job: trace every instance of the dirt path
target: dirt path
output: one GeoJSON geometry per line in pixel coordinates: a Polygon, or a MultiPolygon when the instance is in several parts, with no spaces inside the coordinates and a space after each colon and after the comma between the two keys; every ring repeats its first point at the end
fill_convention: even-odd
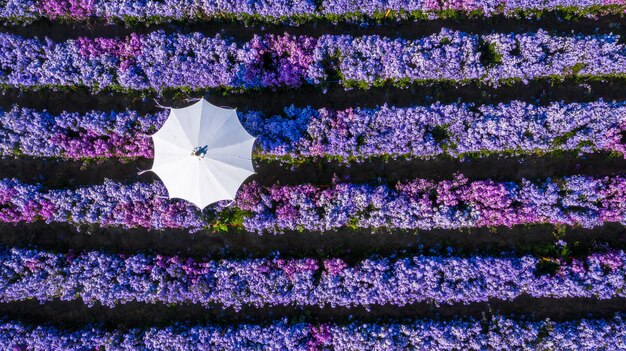
{"type": "Polygon", "coordinates": [[[35,301],[28,301],[0,304],[0,314],[7,318],[35,324],[54,324],[62,326],[79,328],[88,323],[97,323],[109,328],[167,326],[176,322],[194,324],[237,324],[242,323],[261,324],[284,318],[294,321],[347,323],[351,321],[368,322],[400,322],[415,319],[445,319],[475,317],[479,319],[495,314],[534,320],[542,320],[548,318],[554,321],[569,320],[579,318],[609,318],[618,312],[626,312],[626,299],[622,298],[607,300],[576,298],[553,299],[549,298],[536,299],[528,296],[522,296],[512,301],[491,301],[487,303],[444,305],[440,307],[425,303],[419,303],[401,307],[391,306],[372,306],[370,311],[360,308],[279,307],[269,308],[245,308],[238,313],[231,309],[223,310],[219,307],[207,308],[198,305],[182,304],[167,306],[160,304],[128,303],[112,308],[98,306],[90,308],[78,301],[54,301],[42,305],[35,301]]]}
{"type": "MultiPolygon", "coordinates": [[[[247,182],[254,180],[263,185],[312,183],[317,184],[330,184],[335,176],[342,181],[350,181],[354,183],[392,184],[417,178],[437,180],[451,179],[456,172],[462,174],[471,180],[484,179],[492,179],[500,181],[519,181],[523,179],[536,179],[540,180],[552,177],[579,175],[599,176],[622,175],[626,174],[626,159],[602,154],[593,154],[580,156],[575,153],[563,153],[558,155],[536,156],[504,157],[495,156],[464,160],[448,158],[440,158],[429,160],[408,160],[404,159],[392,160],[373,159],[357,163],[341,163],[337,161],[316,160],[297,166],[293,166],[276,161],[255,161],[256,174],[249,178],[247,182]]],[[[113,159],[89,162],[35,158],[22,158],[16,159],[6,158],[0,160],[0,178],[16,178],[29,183],[41,183],[49,187],[54,188],[100,184],[106,179],[122,182],[149,182],[158,180],[157,176],[150,172],[138,176],[137,171],[150,169],[153,160],[141,159],[126,163],[113,159]]]]}
{"type": "Polygon", "coordinates": [[[446,83],[415,84],[404,89],[390,86],[360,90],[346,90],[337,84],[331,84],[325,91],[322,87],[304,86],[298,89],[279,89],[275,91],[268,89],[243,93],[226,93],[217,89],[207,89],[203,92],[185,93],[178,89],[166,90],[159,94],[146,92],[121,93],[108,91],[92,92],[83,87],[55,90],[44,88],[37,90],[21,90],[15,88],[0,90],[0,109],[10,109],[13,104],[41,110],[46,109],[55,115],[63,111],[76,112],[84,112],[93,110],[116,111],[131,109],[144,114],[159,111],[154,99],[164,106],[175,107],[182,107],[190,104],[184,100],[204,97],[210,102],[219,106],[232,106],[241,111],[256,110],[271,114],[282,114],[285,107],[292,105],[325,108],[344,109],[350,107],[373,107],[385,104],[401,107],[432,104],[436,102],[451,103],[497,104],[517,100],[544,105],[554,101],[575,102],[586,102],[602,99],[609,101],[626,99],[626,78],[618,78],[607,80],[590,80],[571,78],[566,78],[561,81],[545,79],[533,80],[527,84],[517,83],[496,88],[473,83],[462,85],[453,85],[446,83]]]}
{"type": "Polygon", "coordinates": [[[354,23],[341,23],[335,24],[322,20],[311,22],[297,26],[290,26],[267,24],[250,25],[246,26],[238,22],[216,20],[200,22],[186,21],[155,25],[142,24],[131,26],[109,24],[100,20],[92,20],[88,22],[74,23],[68,22],[64,23],[41,20],[26,26],[12,26],[0,27],[0,32],[7,32],[26,37],[47,37],[55,41],[59,41],[80,37],[121,37],[134,33],[147,33],[162,29],[168,33],[174,32],[183,33],[198,32],[212,36],[218,34],[242,41],[246,41],[261,33],[281,34],[286,33],[316,37],[326,34],[338,35],[345,34],[356,36],[365,35],[377,35],[390,37],[417,38],[437,33],[443,28],[477,34],[521,32],[534,32],[542,29],[557,34],[568,34],[577,33],[586,35],[610,33],[624,35],[626,28],[623,24],[623,16],[616,15],[602,16],[596,19],[582,18],[566,20],[558,13],[547,13],[539,18],[507,18],[499,15],[489,18],[468,18],[419,21],[415,22],[390,20],[382,24],[371,23],[365,26],[364,22],[354,23]]]}
{"type": "Polygon", "coordinates": [[[461,255],[485,254],[498,256],[502,254],[513,255],[533,254],[539,256],[553,256],[558,254],[554,244],[558,238],[564,240],[569,244],[572,256],[584,256],[594,251],[607,248],[626,249],[626,228],[620,224],[612,223],[593,229],[569,228],[562,234],[555,236],[555,227],[548,225],[517,226],[512,228],[501,227],[494,230],[479,228],[468,230],[442,230],[421,231],[399,230],[356,230],[342,229],[327,233],[290,231],[277,235],[269,234],[261,235],[243,231],[217,232],[199,232],[192,235],[182,230],[155,231],[142,229],[98,228],[78,230],[74,227],[65,223],[46,224],[42,222],[28,224],[0,224],[0,244],[21,247],[36,247],[40,249],[63,252],[89,250],[98,250],[126,254],[144,253],[201,258],[226,258],[267,257],[277,253],[284,257],[300,258],[305,257],[321,258],[332,257],[342,257],[348,262],[353,263],[373,255],[407,255],[428,252],[445,254],[448,247],[461,255]]]}

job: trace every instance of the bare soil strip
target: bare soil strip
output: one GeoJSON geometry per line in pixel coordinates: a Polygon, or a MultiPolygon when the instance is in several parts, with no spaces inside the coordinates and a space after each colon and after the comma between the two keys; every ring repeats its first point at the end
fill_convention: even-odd
{"type": "Polygon", "coordinates": [[[560,230],[548,225],[517,226],[512,228],[481,228],[461,230],[439,230],[423,231],[401,230],[357,230],[343,229],[327,233],[291,231],[276,235],[270,234],[261,235],[249,232],[233,230],[226,232],[203,231],[192,234],[182,230],[161,231],[140,229],[102,228],[76,228],[66,223],[52,223],[36,222],[15,225],[6,223],[0,225],[0,245],[23,247],[36,247],[40,249],[61,252],[97,250],[123,254],[145,253],[197,258],[235,258],[266,257],[278,254],[286,258],[314,258],[341,257],[351,264],[375,255],[381,256],[423,254],[446,254],[448,248],[452,248],[457,255],[522,255],[529,254],[545,257],[555,257],[561,255],[561,250],[554,244],[560,239],[568,243],[569,252],[566,257],[585,256],[595,251],[611,248],[626,250],[626,227],[614,222],[594,229],[572,228],[560,230]]]}
{"type": "Polygon", "coordinates": [[[155,99],[163,106],[179,108],[190,104],[188,100],[203,97],[215,105],[235,107],[242,111],[254,110],[272,114],[282,114],[285,107],[292,105],[319,108],[343,109],[351,107],[363,107],[370,108],[387,104],[391,106],[404,107],[418,105],[428,105],[436,102],[451,103],[497,104],[518,100],[536,104],[545,105],[555,101],[574,102],[588,102],[602,99],[606,101],[617,100],[626,100],[626,78],[619,78],[592,80],[565,76],[562,80],[540,79],[524,84],[520,82],[495,88],[477,83],[456,84],[446,82],[416,83],[404,88],[395,87],[390,85],[362,90],[357,89],[347,90],[336,82],[321,86],[304,86],[298,89],[263,89],[238,93],[215,89],[192,92],[186,92],[180,89],[170,89],[157,93],[146,91],[120,92],[105,90],[94,92],[85,87],[60,88],[56,89],[42,87],[21,89],[17,88],[8,88],[0,89],[0,108],[8,110],[15,104],[56,114],[66,111],[71,112],[136,110],[141,113],[153,113],[160,110],[155,103],[155,99]]]}
{"type": "Polygon", "coordinates": [[[55,301],[43,304],[36,301],[26,301],[0,304],[0,314],[6,318],[34,324],[54,324],[65,327],[82,327],[89,323],[96,323],[108,328],[119,328],[167,326],[177,322],[188,324],[237,324],[241,323],[264,324],[283,318],[296,322],[319,322],[348,323],[352,321],[389,323],[407,321],[414,319],[447,319],[472,317],[480,319],[495,314],[534,320],[542,320],[548,318],[554,321],[561,321],[585,318],[610,318],[616,313],[626,312],[626,298],[603,300],[580,298],[565,298],[559,299],[547,298],[537,299],[527,296],[523,296],[511,301],[492,301],[485,303],[446,305],[439,307],[424,302],[401,307],[391,306],[372,306],[370,312],[363,308],[345,308],[315,307],[305,308],[293,307],[245,308],[238,312],[231,309],[224,310],[217,306],[206,308],[199,305],[181,304],[169,306],[162,304],[128,303],[111,308],[97,306],[90,308],[79,301],[55,301]]]}
{"type": "Polygon", "coordinates": [[[488,34],[494,32],[534,32],[541,29],[554,33],[572,34],[572,32],[586,35],[595,34],[611,33],[623,35],[626,29],[623,25],[623,16],[617,15],[600,16],[596,19],[588,18],[565,19],[562,15],[554,12],[546,12],[539,18],[507,18],[503,16],[415,21],[398,21],[391,19],[380,24],[364,21],[353,23],[342,22],[335,24],[325,20],[316,20],[296,26],[289,26],[273,24],[258,24],[246,25],[240,22],[215,20],[207,21],[172,21],[164,24],[148,25],[140,23],[132,26],[109,24],[99,19],[81,22],[54,22],[47,19],[42,19],[26,26],[19,25],[1,26],[0,31],[19,35],[25,37],[47,37],[55,41],[60,41],[81,37],[123,37],[133,33],[147,33],[162,29],[168,33],[183,33],[198,32],[208,35],[221,35],[244,41],[262,33],[281,34],[285,33],[315,37],[327,34],[335,35],[346,34],[355,36],[368,35],[377,35],[390,37],[417,38],[437,33],[444,28],[476,34],[488,34]]]}
{"type": "MultiPolygon", "coordinates": [[[[300,165],[292,165],[277,161],[254,160],[257,174],[250,177],[246,182],[255,181],[262,185],[311,183],[321,185],[331,184],[334,178],[355,183],[390,184],[417,178],[437,180],[452,179],[455,173],[460,173],[471,180],[490,179],[501,181],[520,181],[524,179],[543,180],[547,178],[576,175],[601,176],[612,176],[626,174],[626,161],[623,157],[600,154],[579,155],[570,152],[540,156],[492,156],[468,159],[438,158],[430,160],[413,159],[386,160],[375,158],[360,162],[343,163],[338,161],[319,159],[312,159],[300,165]]],[[[138,175],[138,171],[150,169],[153,161],[148,159],[122,162],[117,159],[90,161],[77,161],[54,159],[22,157],[0,159],[0,178],[17,178],[26,183],[39,183],[51,188],[61,188],[103,183],[106,178],[120,182],[150,182],[158,180],[157,176],[150,172],[138,175]]]]}

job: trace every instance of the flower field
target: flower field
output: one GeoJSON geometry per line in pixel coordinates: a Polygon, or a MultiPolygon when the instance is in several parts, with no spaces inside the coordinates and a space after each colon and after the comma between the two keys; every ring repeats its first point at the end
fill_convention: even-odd
{"type": "Polygon", "coordinates": [[[0,325],[0,350],[329,350],[626,350],[626,0],[362,0],[143,0],[0,0],[0,325]],[[223,108],[236,108],[240,125],[256,138],[251,157],[257,173],[244,181],[233,201],[221,200],[203,209],[171,194],[156,173],[144,173],[160,157],[151,137],[166,125],[172,108],[186,107],[201,98],[223,108]]]}

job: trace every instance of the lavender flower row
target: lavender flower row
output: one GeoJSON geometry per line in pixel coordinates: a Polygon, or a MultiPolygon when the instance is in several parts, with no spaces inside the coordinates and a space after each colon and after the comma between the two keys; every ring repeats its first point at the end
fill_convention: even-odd
{"type": "MultiPolygon", "coordinates": [[[[525,153],[573,150],[588,153],[604,151],[626,154],[626,149],[621,137],[626,130],[626,104],[598,101],[590,103],[554,103],[544,107],[516,101],[505,104],[476,106],[472,104],[460,104],[421,106],[402,108],[384,106],[371,109],[355,108],[340,110],[287,107],[283,115],[269,117],[260,112],[248,112],[241,116],[244,127],[258,138],[256,156],[267,158],[333,157],[346,160],[380,156],[429,158],[443,155],[456,156],[477,153],[525,153]]],[[[84,114],[64,112],[57,116],[15,106],[12,110],[0,114],[0,156],[18,156],[24,154],[32,156],[63,157],[74,159],[104,157],[154,157],[151,142],[146,136],[158,130],[167,117],[167,111],[154,114],[141,115],[132,111],[106,113],[94,111],[84,114]]]]}
{"type": "Polygon", "coordinates": [[[584,319],[564,322],[544,321],[520,321],[497,316],[481,319],[464,319],[446,321],[426,320],[416,320],[411,322],[378,324],[357,322],[346,324],[325,323],[321,324],[298,323],[292,324],[285,320],[279,320],[266,325],[213,326],[186,326],[180,325],[172,327],[123,330],[106,330],[96,327],[86,327],[72,331],[43,326],[32,326],[12,321],[4,321],[0,326],[0,342],[11,350],[69,351],[80,350],[175,350],[235,350],[239,351],[260,350],[293,350],[310,351],[331,349],[336,351],[385,350],[517,350],[547,350],[551,349],[592,351],[608,349],[617,350],[626,349],[626,323],[620,314],[606,320],[584,319]]]}
{"type": "MultiPolygon", "coordinates": [[[[259,1],[237,0],[216,1],[208,0],[148,0],[144,1],[122,0],[7,0],[5,5],[0,8],[0,17],[15,22],[31,22],[42,17],[54,19],[58,17],[82,20],[92,17],[99,17],[109,20],[116,19],[126,20],[133,19],[143,21],[161,19],[189,20],[205,17],[221,19],[228,17],[234,17],[245,18],[255,16],[272,22],[278,19],[306,16],[312,16],[317,13],[315,2],[311,0],[271,0],[259,1]]],[[[611,3],[599,1],[596,5],[606,5],[611,3]]]]}
{"type": "Polygon", "coordinates": [[[60,157],[73,159],[113,157],[127,158],[140,157],[153,158],[153,148],[151,140],[148,135],[157,131],[167,119],[168,112],[142,115],[135,111],[113,112],[92,111],[84,114],[64,112],[58,115],[53,115],[45,111],[39,111],[15,106],[7,112],[0,111],[0,156],[14,156],[27,155],[37,157],[60,157]]]}
{"type": "Polygon", "coordinates": [[[388,10],[402,12],[427,12],[430,18],[443,16],[437,12],[457,11],[464,13],[479,13],[484,16],[489,17],[499,14],[507,16],[513,16],[521,12],[547,11],[573,8],[581,12],[585,12],[585,8],[599,10],[599,8],[613,6],[616,12],[626,3],[624,0],[554,0],[544,1],[522,0],[445,0],[441,1],[435,0],[419,0],[415,1],[409,0],[366,0],[357,2],[348,0],[323,0],[322,5],[324,14],[346,15],[363,14],[374,16],[388,10]]]}
{"type": "Polygon", "coordinates": [[[384,106],[371,109],[353,108],[337,111],[323,108],[318,110],[307,108],[302,109],[291,107],[285,109],[285,116],[263,117],[258,113],[249,113],[243,116],[244,125],[254,134],[259,136],[257,143],[263,156],[295,158],[317,156],[345,159],[358,159],[380,156],[415,158],[431,158],[444,155],[456,157],[470,154],[510,153],[523,154],[564,150],[591,153],[600,151],[626,153],[622,135],[626,128],[626,103],[607,103],[601,100],[590,103],[552,103],[547,106],[539,106],[519,101],[495,105],[453,104],[445,105],[438,103],[428,106],[418,106],[403,108],[384,106]]]}
{"type": "Polygon", "coordinates": [[[528,0],[507,1],[503,0],[488,1],[464,0],[448,0],[444,1],[430,0],[370,0],[357,2],[348,0],[271,0],[261,1],[233,0],[224,1],[196,0],[149,0],[140,2],[129,0],[6,0],[0,7],[0,18],[18,23],[31,22],[42,17],[54,19],[58,17],[80,20],[95,17],[110,19],[153,21],[158,19],[162,21],[170,19],[183,20],[202,18],[239,18],[244,19],[252,17],[271,22],[289,19],[293,21],[321,18],[335,19],[343,17],[352,18],[365,16],[376,17],[388,16],[402,18],[412,13],[412,17],[425,18],[445,17],[451,11],[467,14],[479,14],[489,17],[500,13],[510,17],[521,12],[548,11],[558,9],[573,9],[580,13],[589,14],[612,12],[619,12],[624,4],[624,0],[555,0],[539,2],[528,0]]]}
{"type": "Polygon", "coordinates": [[[65,222],[82,225],[137,227],[158,229],[185,228],[195,231],[211,226],[221,228],[228,225],[258,232],[290,230],[304,230],[327,231],[342,227],[356,228],[451,229],[490,226],[508,226],[538,223],[577,225],[589,228],[612,222],[626,223],[626,178],[618,176],[598,178],[575,176],[537,182],[523,180],[519,183],[487,180],[469,181],[458,174],[454,179],[436,182],[423,179],[417,179],[395,185],[366,185],[346,183],[336,183],[329,186],[315,186],[310,184],[261,186],[254,181],[246,184],[239,190],[233,207],[222,201],[201,214],[193,205],[181,200],[168,200],[165,187],[158,181],[152,184],[136,183],[128,185],[107,181],[103,184],[73,189],[58,189],[44,190],[41,185],[28,185],[14,179],[0,179],[0,222],[29,222],[41,219],[47,222],[65,222]]]}
{"type": "Polygon", "coordinates": [[[542,77],[575,75],[592,76],[620,75],[626,73],[626,48],[617,35],[565,36],[552,36],[543,31],[535,33],[477,35],[443,29],[440,33],[414,40],[393,39],[376,36],[325,35],[317,38],[303,36],[275,35],[256,36],[249,42],[237,43],[219,36],[207,37],[199,33],[185,34],[169,34],[159,31],[144,35],[133,34],[125,39],[83,38],[56,43],[49,40],[29,39],[0,32],[0,84],[21,87],[48,85],[57,86],[85,85],[92,88],[143,89],[187,88],[198,89],[223,87],[228,88],[297,87],[303,84],[320,84],[338,81],[346,86],[369,86],[385,82],[400,84],[430,80],[449,80],[457,82],[479,80],[495,85],[512,80],[526,81],[542,77]]]}
{"type": "Polygon", "coordinates": [[[190,303],[239,309],[243,306],[265,307],[295,305],[299,306],[346,307],[381,305],[402,306],[420,302],[444,304],[485,302],[491,300],[512,300],[524,294],[537,298],[565,298],[569,297],[607,299],[626,296],[626,253],[619,251],[597,254],[567,263],[556,259],[550,263],[557,266],[556,273],[550,274],[542,271],[543,261],[530,256],[518,258],[416,256],[396,259],[384,258],[365,259],[350,267],[341,259],[335,258],[319,261],[315,259],[279,259],[207,260],[197,261],[175,257],[150,256],[141,254],[128,256],[104,253],[95,251],[69,255],[13,248],[0,250],[0,302],[7,302],[34,299],[41,301],[82,299],[89,306],[99,303],[110,307],[129,302],[162,303],[167,304],[190,303]]]}

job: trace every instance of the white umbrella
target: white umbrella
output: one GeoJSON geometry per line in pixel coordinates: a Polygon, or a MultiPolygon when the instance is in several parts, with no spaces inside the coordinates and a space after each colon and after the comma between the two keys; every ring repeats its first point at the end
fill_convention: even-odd
{"type": "Polygon", "coordinates": [[[201,209],[212,203],[222,200],[233,200],[238,189],[246,178],[255,173],[252,163],[251,154],[255,138],[247,133],[239,121],[236,110],[217,107],[202,99],[193,105],[179,109],[172,109],[167,120],[159,131],[152,135],[154,146],[154,162],[150,170],[158,175],[166,187],[170,198],[180,198],[193,203],[201,209]]]}

